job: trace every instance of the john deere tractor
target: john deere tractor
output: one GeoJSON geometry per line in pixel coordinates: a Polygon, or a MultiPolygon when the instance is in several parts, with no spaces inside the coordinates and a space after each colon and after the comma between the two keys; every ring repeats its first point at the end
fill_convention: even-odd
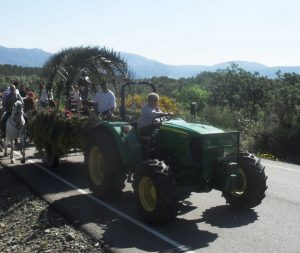
{"type": "Polygon", "coordinates": [[[178,118],[173,118],[168,115],[161,116],[154,120],[156,128],[150,137],[139,136],[137,132],[137,122],[129,120],[125,106],[125,89],[137,85],[145,85],[150,87],[152,91],[156,92],[155,86],[151,83],[142,82],[136,83],[130,82],[122,85],[121,94],[120,121],[100,121],[90,132],[85,153],[85,161],[87,176],[91,190],[101,198],[110,198],[122,193],[126,180],[132,183],[139,211],[145,221],[152,224],[159,225],[167,223],[176,217],[180,202],[189,197],[192,192],[208,192],[213,189],[221,191],[228,204],[234,207],[248,209],[259,205],[265,196],[267,178],[263,167],[258,159],[254,155],[239,151],[239,133],[235,131],[226,132],[212,126],[194,123],[190,123],[178,118]]]}

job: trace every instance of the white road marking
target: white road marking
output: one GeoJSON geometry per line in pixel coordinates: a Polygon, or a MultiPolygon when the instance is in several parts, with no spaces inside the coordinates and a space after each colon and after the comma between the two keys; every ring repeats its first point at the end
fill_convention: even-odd
{"type": "Polygon", "coordinates": [[[283,167],[269,164],[267,163],[261,162],[266,166],[268,166],[281,169],[290,171],[295,172],[296,172],[300,173],[300,168],[299,170],[290,168],[283,167]]]}
{"type": "MultiPolygon", "coordinates": [[[[104,202],[92,195],[87,191],[79,188],[75,185],[55,174],[50,171],[44,167],[40,165],[29,159],[27,160],[26,158],[26,161],[33,164],[41,169],[48,174],[52,176],[58,180],[69,186],[80,193],[85,195],[89,198],[93,200],[97,203],[101,205],[120,216],[129,221],[133,223],[143,229],[159,238],[164,241],[175,247],[179,250],[185,252],[190,253],[194,253],[194,251],[189,250],[189,247],[182,245],[157,231],[140,222],[124,213],[110,205],[104,202]]],[[[20,156],[22,155],[19,152],[13,151],[20,156]]]]}

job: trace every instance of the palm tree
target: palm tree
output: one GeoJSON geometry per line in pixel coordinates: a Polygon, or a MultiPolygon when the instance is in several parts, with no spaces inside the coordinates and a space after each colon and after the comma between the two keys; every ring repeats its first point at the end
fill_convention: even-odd
{"type": "Polygon", "coordinates": [[[92,88],[95,92],[95,84],[103,81],[107,81],[111,83],[115,92],[118,92],[120,87],[116,84],[128,79],[128,81],[133,79],[133,74],[129,68],[125,59],[120,56],[120,53],[115,52],[114,50],[103,47],[76,47],[63,50],[51,57],[45,64],[43,68],[43,77],[47,80],[49,88],[53,88],[56,96],[60,102],[62,96],[68,96],[71,85],[78,79],[78,75],[82,70],[86,71],[90,78],[92,83],[92,88]]]}

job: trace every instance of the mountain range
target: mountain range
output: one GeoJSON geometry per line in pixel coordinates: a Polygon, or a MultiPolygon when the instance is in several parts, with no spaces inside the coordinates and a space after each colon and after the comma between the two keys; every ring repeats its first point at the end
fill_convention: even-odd
{"type": "MultiPolygon", "coordinates": [[[[135,74],[135,78],[149,78],[155,76],[166,76],[171,78],[190,77],[194,76],[204,71],[215,71],[218,69],[225,69],[233,63],[238,64],[239,67],[251,72],[257,72],[264,76],[275,77],[275,73],[279,70],[283,73],[292,72],[300,74],[300,66],[280,66],[270,67],[259,63],[246,61],[235,61],[225,62],[210,66],[202,65],[169,65],[135,54],[121,52],[121,56],[127,60],[128,64],[135,74]]],[[[24,67],[42,67],[52,54],[41,49],[8,48],[6,47],[0,46],[0,64],[5,64],[16,65],[24,67]]]]}

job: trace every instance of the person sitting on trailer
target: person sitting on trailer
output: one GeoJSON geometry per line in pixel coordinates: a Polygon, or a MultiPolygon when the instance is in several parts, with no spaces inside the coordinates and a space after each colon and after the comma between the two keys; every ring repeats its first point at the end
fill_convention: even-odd
{"type": "Polygon", "coordinates": [[[42,108],[46,108],[48,101],[48,94],[46,86],[46,83],[44,82],[43,81],[40,85],[39,90],[40,88],[39,97],[39,101],[40,105],[42,108]]]}
{"type": "Polygon", "coordinates": [[[100,86],[100,89],[96,94],[94,98],[94,108],[97,115],[106,116],[110,118],[115,116],[113,114],[116,107],[116,99],[114,93],[109,89],[108,88],[108,83],[106,82],[102,82],[100,86]]]}
{"type": "Polygon", "coordinates": [[[73,85],[72,87],[71,85],[71,90],[69,100],[69,107],[72,111],[73,110],[77,111],[81,109],[81,96],[80,91],[78,85],[73,85]]]}

